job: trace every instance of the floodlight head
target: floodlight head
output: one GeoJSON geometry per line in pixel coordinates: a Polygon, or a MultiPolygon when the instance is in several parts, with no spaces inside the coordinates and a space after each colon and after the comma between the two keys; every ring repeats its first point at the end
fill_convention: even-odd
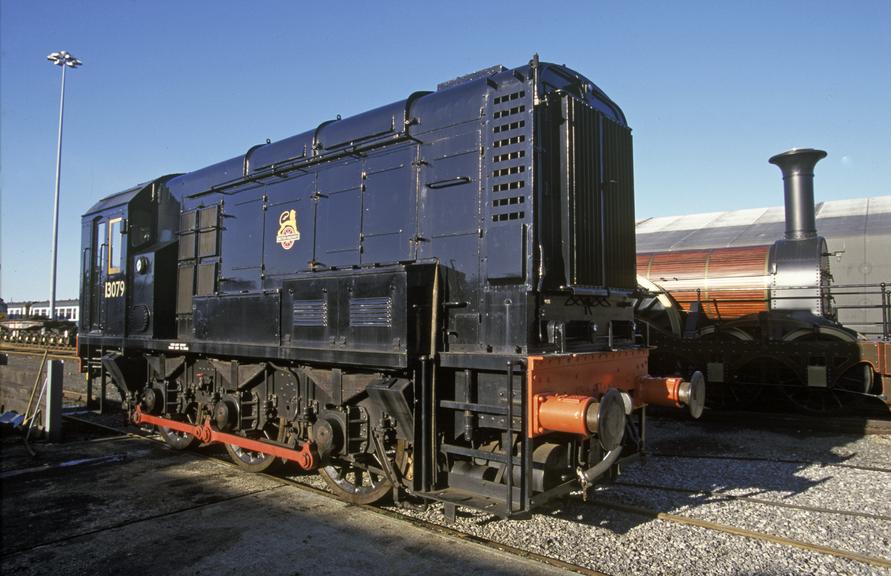
{"type": "Polygon", "coordinates": [[[47,59],[54,63],[55,65],[66,66],[73,68],[82,65],[82,62],[66,51],[60,51],[58,52],[54,52],[47,56],[47,59]]]}

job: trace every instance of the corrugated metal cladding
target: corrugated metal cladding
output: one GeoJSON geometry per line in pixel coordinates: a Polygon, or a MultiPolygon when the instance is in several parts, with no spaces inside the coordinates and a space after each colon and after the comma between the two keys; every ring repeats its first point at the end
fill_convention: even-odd
{"type": "MultiPolygon", "coordinates": [[[[817,232],[827,240],[834,286],[861,284],[891,283],[891,195],[875,197],[821,202],[816,204],[817,232]]],[[[636,226],[638,254],[672,251],[671,252],[729,247],[768,245],[783,237],[785,228],[783,206],[776,207],[643,219],[636,226]]],[[[838,320],[863,332],[871,332],[880,318],[878,309],[840,310],[838,320]]],[[[837,304],[876,305],[879,298],[878,294],[846,296],[837,288],[833,292],[837,304]]]]}

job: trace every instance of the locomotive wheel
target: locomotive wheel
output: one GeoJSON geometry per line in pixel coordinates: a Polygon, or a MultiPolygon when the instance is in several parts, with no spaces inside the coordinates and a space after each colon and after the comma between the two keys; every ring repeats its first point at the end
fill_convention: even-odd
{"type": "MultiPolygon", "coordinates": [[[[169,428],[158,426],[157,430],[164,441],[172,448],[176,450],[185,450],[194,447],[199,443],[198,439],[190,434],[169,429],[169,428]]],[[[185,414],[185,421],[195,425],[197,418],[197,405],[190,405],[185,414]]]]}
{"type": "Polygon", "coordinates": [[[319,470],[320,474],[332,491],[343,499],[353,504],[370,504],[380,501],[392,492],[393,486],[384,473],[379,458],[373,454],[360,456],[363,461],[354,463],[338,460],[319,470]]]}
{"type": "Polygon", "coordinates": [[[875,373],[871,365],[864,362],[856,365],[845,372],[834,384],[834,388],[854,392],[860,394],[870,394],[875,382],[875,373]]]}
{"type": "Polygon", "coordinates": [[[659,332],[669,334],[675,337],[681,337],[683,328],[683,322],[681,317],[680,306],[675,300],[658,285],[641,276],[637,276],[638,285],[648,291],[650,295],[636,299],[634,303],[634,313],[636,318],[659,332]]]}
{"type": "Polygon", "coordinates": [[[856,365],[843,374],[830,388],[812,387],[798,383],[781,386],[781,393],[794,409],[805,414],[824,415],[844,413],[848,411],[861,409],[869,400],[863,396],[871,390],[874,380],[874,373],[870,365],[864,363],[856,365]]]}
{"type": "MultiPolygon", "coordinates": [[[[853,367],[829,387],[820,387],[808,386],[797,378],[792,382],[783,383],[778,387],[785,400],[796,410],[804,414],[823,415],[843,413],[861,400],[860,394],[866,393],[872,386],[872,370],[867,364],[861,364],[853,367]]],[[[783,341],[802,341],[806,340],[856,342],[856,336],[845,330],[832,326],[819,326],[815,328],[794,330],[784,335],[783,341]]]]}
{"type": "MultiPolygon", "coordinates": [[[[736,376],[733,381],[721,383],[708,383],[709,389],[708,404],[722,408],[744,410],[756,404],[762,395],[765,387],[757,383],[771,381],[769,362],[760,359],[735,368],[736,376]]],[[[754,340],[753,336],[741,328],[737,327],[726,327],[716,333],[715,325],[705,327],[699,331],[699,338],[716,338],[720,341],[727,342],[750,342],[754,340]]]]}
{"type": "Polygon", "coordinates": [[[847,401],[846,395],[826,388],[816,388],[798,384],[792,385],[782,385],[780,389],[781,393],[793,409],[804,414],[825,415],[843,412],[846,407],[847,401]]]}
{"type": "MultiPolygon", "coordinates": [[[[274,456],[265,453],[248,450],[241,447],[225,443],[225,447],[229,455],[231,460],[241,468],[249,472],[256,473],[267,471],[279,460],[274,456]]],[[[278,426],[270,426],[268,430],[264,430],[262,436],[268,439],[273,439],[281,443],[282,439],[279,432],[282,428],[278,426]]]]}

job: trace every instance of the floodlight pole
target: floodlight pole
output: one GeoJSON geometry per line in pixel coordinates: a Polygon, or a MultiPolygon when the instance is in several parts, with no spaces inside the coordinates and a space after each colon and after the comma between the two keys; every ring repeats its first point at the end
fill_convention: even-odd
{"type": "Polygon", "coordinates": [[[58,229],[60,189],[61,158],[63,127],[66,67],[76,68],[81,62],[65,51],[51,53],[47,58],[54,64],[61,67],[61,93],[60,98],[56,169],[55,174],[55,184],[53,218],[53,237],[51,258],[52,262],[51,289],[49,307],[49,317],[53,320],[57,319],[56,307],[57,261],[58,229]]]}

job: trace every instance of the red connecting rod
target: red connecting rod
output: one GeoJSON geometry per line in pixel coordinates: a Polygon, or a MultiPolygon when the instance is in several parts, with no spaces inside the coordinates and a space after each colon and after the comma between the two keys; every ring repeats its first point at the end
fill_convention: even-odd
{"type": "Polygon", "coordinates": [[[299,450],[289,448],[215,430],[211,426],[209,417],[202,426],[173,420],[144,413],[138,405],[132,414],[132,421],[136,424],[150,424],[163,427],[192,435],[204,443],[220,442],[243,448],[251,451],[258,452],[296,462],[302,469],[311,470],[316,466],[317,462],[312,450],[312,441],[305,442],[299,450]]]}

